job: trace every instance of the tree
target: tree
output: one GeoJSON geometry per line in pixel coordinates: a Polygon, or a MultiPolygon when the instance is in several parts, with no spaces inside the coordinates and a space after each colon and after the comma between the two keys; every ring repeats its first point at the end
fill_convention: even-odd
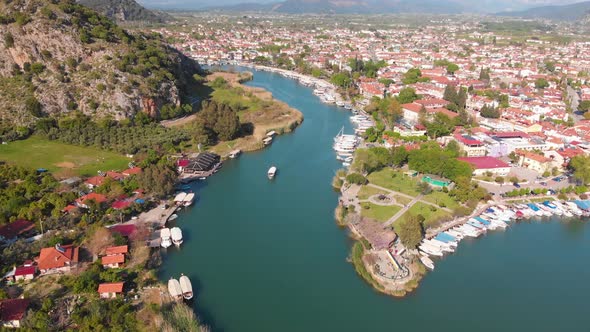
{"type": "Polygon", "coordinates": [[[505,180],[502,176],[498,176],[495,178],[495,182],[499,184],[503,184],[505,181],[505,180]]]}
{"type": "Polygon", "coordinates": [[[578,106],[578,110],[583,111],[581,112],[586,112],[590,110],[590,100],[584,100],[580,102],[578,106]]]}
{"type": "Polygon", "coordinates": [[[337,73],[332,76],[330,80],[333,84],[339,87],[344,88],[350,85],[351,84],[351,80],[347,73],[337,73]]]}
{"type": "Polygon", "coordinates": [[[407,163],[408,159],[408,152],[404,146],[400,146],[398,147],[393,147],[391,150],[392,160],[392,164],[395,166],[400,167],[407,163]]]}
{"type": "Polygon", "coordinates": [[[358,173],[352,173],[346,176],[347,183],[348,182],[353,184],[362,185],[363,185],[367,183],[368,182],[366,178],[362,175],[358,173]]]}
{"type": "Polygon", "coordinates": [[[159,197],[164,197],[173,192],[175,183],[177,179],[177,175],[173,168],[166,164],[161,163],[159,164],[151,165],[144,169],[142,173],[138,174],[136,178],[138,185],[145,190],[159,197]]]}
{"type": "Polygon", "coordinates": [[[459,66],[453,63],[449,63],[447,66],[447,73],[452,75],[459,70],[459,66]]]}
{"type": "Polygon", "coordinates": [[[480,113],[481,116],[487,118],[499,118],[500,116],[500,112],[497,108],[486,104],[481,108],[480,113]]]}
{"type": "Polygon", "coordinates": [[[412,215],[395,225],[395,231],[399,237],[401,242],[406,248],[411,249],[415,249],[420,243],[422,241],[424,232],[423,227],[418,217],[417,216],[412,215]]]}
{"type": "Polygon", "coordinates": [[[537,78],[535,82],[535,88],[539,89],[543,89],[549,87],[549,82],[544,78],[537,78]]]}
{"type": "Polygon", "coordinates": [[[427,128],[427,132],[430,137],[435,138],[445,136],[451,133],[455,127],[455,124],[453,120],[449,118],[446,114],[440,113],[435,113],[432,120],[424,120],[423,125],[427,128]]]}
{"type": "Polygon", "coordinates": [[[583,185],[590,183],[590,157],[586,156],[579,155],[572,158],[569,164],[569,168],[573,170],[573,177],[583,185]]]}
{"type": "Polygon", "coordinates": [[[422,78],[422,74],[419,68],[411,68],[405,73],[403,77],[402,82],[407,85],[412,84],[419,82],[424,82],[428,81],[428,78],[422,78]]]}
{"type": "Polygon", "coordinates": [[[484,81],[489,81],[490,79],[490,70],[488,69],[483,69],[483,67],[480,71],[479,78],[479,80],[484,81]]]}
{"type": "Polygon", "coordinates": [[[418,99],[418,95],[416,93],[415,89],[411,87],[407,87],[402,89],[397,97],[397,101],[401,104],[411,103],[418,99]]]}

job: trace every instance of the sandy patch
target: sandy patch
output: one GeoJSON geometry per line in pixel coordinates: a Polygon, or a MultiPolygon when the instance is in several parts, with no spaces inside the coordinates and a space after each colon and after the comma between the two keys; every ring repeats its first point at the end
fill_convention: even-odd
{"type": "Polygon", "coordinates": [[[66,168],[71,169],[76,167],[76,165],[72,162],[59,162],[61,163],[56,163],[55,166],[62,168],[66,168]]]}

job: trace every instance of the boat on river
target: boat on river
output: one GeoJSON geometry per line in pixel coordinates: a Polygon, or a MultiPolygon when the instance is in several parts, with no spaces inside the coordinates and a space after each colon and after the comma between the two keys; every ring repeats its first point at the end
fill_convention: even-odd
{"type": "Polygon", "coordinates": [[[194,198],[195,198],[195,194],[193,193],[188,193],[184,198],[182,203],[183,205],[183,206],[187,207],[193,204],[194,198]]]}
{"type": "Polygon", "coordinates": [[[160,232],[161,244],[161,245],[163,248],[167,248],[171,246],[172,242],[171,241],[171,233],[169,228],[162,228],[160,232]]]}
{"type": "Polygon", "coordinates": [[[170,229],[172,242],[175,246],[180,247],[180,243],[181,245],[183,242],[183,238],[181,229],[178,227],[174,227],[170,229]]]}
{"type": "Polygon", "coordinates": [[[420,255],[419,257],[421,262],[428,268],[432,270],[434,270],[434,263],[428,256],[424,255],[420,255]]]}
{"type": "Polygon", "coordinates": [[[182,298],[183,294],[181,287],[181,286],[178,280],[173,278],[169,278],[171,279],[168,282],[168,290],[171,297],[175,300],[179,300],[182,298]]]}
{"type": "Polygon", "coordinates": [[[185,192],[180,192],[175,196],[174,201],[177,205],[181,205],[183,202],[187,195],[187,193],[185,192]]]}
{"type": "Polygon", "coordinates": [[[275,177],[277,170],[278,169],[274,166],[273,166],[271,167],[270,167],[267,173],[269,179],[273,179],[275,177]]]}
{"type": "Polygon", "coordinates": [[[180,286],[182,293],[183,298],[187,300],[189,300],[193,298],[193,293],[192,286],[191,282],[189,278],[183,274],[182,273],[180,279],[179,277],[180,286]]]}

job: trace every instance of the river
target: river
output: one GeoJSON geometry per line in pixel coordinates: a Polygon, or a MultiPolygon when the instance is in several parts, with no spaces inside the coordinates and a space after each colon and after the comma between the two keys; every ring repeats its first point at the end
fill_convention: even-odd
{"type": "Polygon", "coordinates": [[[436,270],[425,277],[417,291],[402,300],[377,293],[361,279],[347,261],[351,243],[345,230],[337,227],[333,216],[339,197],[331,188],[331,180],[339,166],[331,149],[332,140],[343,125],[350,134],[349,112],[321,103],[310,89],[277,74],[254,71],[254,80],[246,84],[267,89],[278,99],[303,112],[305,120],[293,133],[278,137],[270,147],[258,152],[243,154],[239,159],[226,162],[220,172],[206,181],[193,183],[193,190],[199,193],[200,199],[194,206],[180,213],[177,223],[183,230],[185,238],[181,250],[170,248],[164,257],[159,277],[164,281],[183,272],[191,278],[197,296],[193,306],[199,317],[215,331],[283,331],[446,331],[583,331],[589,327],[588,302],[590,298],[590,227],[588,223],[551,221],[520,223],[503,232],[492,232],[483,238],[461,242],[456,253],[436,262],[436,270]],[[272,164],[278,167],[277,177],[271,182],[265,173],[272,164]]]}

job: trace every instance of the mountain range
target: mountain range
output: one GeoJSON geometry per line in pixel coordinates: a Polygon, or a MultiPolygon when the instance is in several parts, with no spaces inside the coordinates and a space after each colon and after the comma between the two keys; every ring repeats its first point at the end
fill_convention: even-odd
{"type": "Polygon", "coordinates": [[[496,14],[502,16],[509,16],[527,18],[537,18],[566,21],[574,21],[583,19],[590,15],[590,1],[581,2],[567,5],[563,5],[557,6],[557,5],[537,7],[521,11],[503,12],[496,14]]]}
{"type": "Polygon", "coordinates": [[[500,11],[500,15],[510,16],[543,17],[558,19],[577,19],[586,12],[587,2],[568,5],[556,5],[530,8],[536,4],[546,4],[548,1],[512,0],[483,0],[475,2],[468,0],[344,0],[286,0],[278,2],[266,3],[254,2],[239,3],[232,5],[223,5],[206,8],[209,10],[239,12],[249,11],[294,14],[351,14],[408,13],[441,14],[482,13],[496,13],[500,11]]]}
{"type": "Polygon", "coordinates": [[[368,13],[372,14],[385,13],[415,13],[438,14],[479,13],[515,12],[531,8],[537,5],[549,4],[551,0],[483,0],[475,2],[468,0],[345,0],[287,0],[268,3],[261,3],[254,0],[231,5],[220,5],[207,7],[207,10],[236,11],[252,11],[294,14],[309,13],[321,13],[348,14],[352,13],[363,14],[368,13]]]}

